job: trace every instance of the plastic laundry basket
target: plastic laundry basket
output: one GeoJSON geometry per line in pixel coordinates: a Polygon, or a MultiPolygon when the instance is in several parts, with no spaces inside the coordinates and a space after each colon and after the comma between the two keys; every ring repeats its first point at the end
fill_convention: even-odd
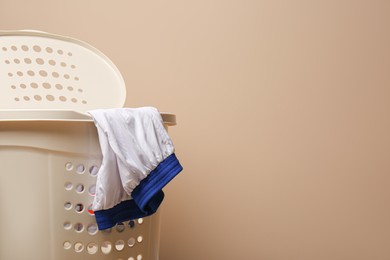
{"type": "MultiPolygon", "coordinates": [[[[118,224],[110,230],[98,231],[93,213],[90,209],[95,190],[96,175],[101,162],[101,154],[96,129],[92,120],[85,112],[92,109],[118,107],[123,106],[126,94],[125,87],[121,74],[112,62],[100,52],[87,44],[74,39],[33,31],[0,31],[0,239],[0,260],[70,260],[87,259],[106,260],[110,259],[123,260],[158,259],[159,241],[159,212],[150,217],[118,224]]],[[[175,115],[162,113],[162,117],[166,126],[175,124],[175,115]]]]}

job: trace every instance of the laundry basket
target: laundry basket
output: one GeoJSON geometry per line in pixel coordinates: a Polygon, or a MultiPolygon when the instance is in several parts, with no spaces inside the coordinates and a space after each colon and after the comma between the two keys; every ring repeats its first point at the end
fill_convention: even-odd
{"type": "MultiPolygon", "coordinates": [[[[100,108],[123,107],[126,94],[124,82],[118,70],[110,60],[96,49],[83,42],[71,38],[34,31],[0,31],[0,240],[0,260],[79,260],[83,259],[106,260],[141,260],[158,259],[159,241],[159,212],[150,217],[119,223],[110,230],[98,231],[91,207],[95,190],[96,177],[101,161],[101,155],[96,128],[91,118],[85,111],[100,108]]],[[[166,127],[175,124],[175,115],[161,113],[166,127]]]]}

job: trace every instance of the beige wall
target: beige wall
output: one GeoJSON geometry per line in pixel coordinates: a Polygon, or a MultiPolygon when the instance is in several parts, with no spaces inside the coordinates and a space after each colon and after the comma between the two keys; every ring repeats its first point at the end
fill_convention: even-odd
{"type": "Polygon", "coordinates": [[[37,29],[72,36],[86,41],[99,48],[112,59],[123,73],[128,87],[127,106],[151,105],[177,114],[179,125],[170,131],[185,171],[167,187],[163,213],[161,260],[228,260],[232,259],[269,260],[347,260],[390,259],[390,136],[390,2],[385,0],[350,1],[202,0],[198,1],[70,0],[65,1],[41,0],[32,1],[2,0],[0,4],[0,29],[37,29]]]}

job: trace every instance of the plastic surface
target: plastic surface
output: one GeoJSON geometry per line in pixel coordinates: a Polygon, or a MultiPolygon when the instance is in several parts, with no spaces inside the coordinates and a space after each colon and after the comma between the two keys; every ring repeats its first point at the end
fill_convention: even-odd
{"type": "Polygon", "coordinates": [[[97,231],[95,218],[88,209],[92,203],[97,170],[100,166],[101,158],[100,149],[96,129],[93,122],[81,121],[0,121],[0,210],[0,259],[20,260],[25,259],[54,260],[83,260],[88,259],[99,260],[158,259],[160,223],[159,212],[150,217],[120,224],[108,231],[97,231]]]}
{"type": "MultiPolygon", "coordinates": [[[[19,110],[0,110],[0,122],[11,121],[64,121],[71,122],[78,121],[93,122],[93,120],[89,114],[71,110],[30,110],[23,109],[19,110]]],[[[165,113],[161,113],[161,115],[165,125],[170,126],[176,125],[176,115],[169,113],[165,113]]]]}
{"type": "MultiPolygon", "coordinates": [[[[98,231],[93,213],[88,209],[93,200],[96,175],[101,163],[101,155],[96,128],[91,117],[85,112],[92,109],[122,107],[125,99],[125,87],[121,74],[108,58],[94,48],[78,40],[36,31],[0,31],[0,219],[0,260],[12,260],[33,259],[46,260],[83,260],[87,259],[102,260],[145,260],[158,259],[160,223],[159,212],[150,217],[119,224],[110,231],[98,231]]],[[[177,124],[175,114],[161,113],[165,126],[177,124]]]]}
{"type": "Polygon", "coordinates": [[[35,31],[0,31],[0,109],[68,109],[84,112],[92,109],[122,107],[126,97],[126,89],[124,81],[117,67],[101,52],[84,42],[71,38],[35,31]]]}

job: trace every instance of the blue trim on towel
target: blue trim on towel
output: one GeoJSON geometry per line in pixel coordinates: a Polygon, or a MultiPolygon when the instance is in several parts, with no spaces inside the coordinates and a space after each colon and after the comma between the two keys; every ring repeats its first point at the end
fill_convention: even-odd
{"type": "Polygon", "coordinates": [[[171,154],[162,162],[144,179],[141,182],[133,191],[131,195],[133,199],[139,207],[145,214],[151,210],[150,206],[154,206],[148,202],[152,201],[154,196],[179,173],[183,169],[175,155],[176,154],[171,154]]]}
{"type": "Polygon", "coordinates": [[[175,155],[176,154],[172,154],[163,161],[144,179],[140,183],[132,192],[132,200],[123,201],[112,208],[104,210],[94,211],[99,230],[102,230],[110,228],[116,225],[117,223],[144,217],[151,215],[157,211],[164,198],[164,194],[162,188],[172,180],[183,169],[175,155]]]}
{"type": "Polygon", "coordinates": [[[95,211],[94,212],[99,231],[110,228],[114,226],[118,223],[139,218],[146,217],[156,212],[164,197],[164,193],[161,189],[157,194],[156,193],[150,202],[150,208],[149,206],[150,211],[146,213],[140,210],[140,209],[136,204],[134,200],[123,201],[112,208],[104,210],[95,211]]]}

